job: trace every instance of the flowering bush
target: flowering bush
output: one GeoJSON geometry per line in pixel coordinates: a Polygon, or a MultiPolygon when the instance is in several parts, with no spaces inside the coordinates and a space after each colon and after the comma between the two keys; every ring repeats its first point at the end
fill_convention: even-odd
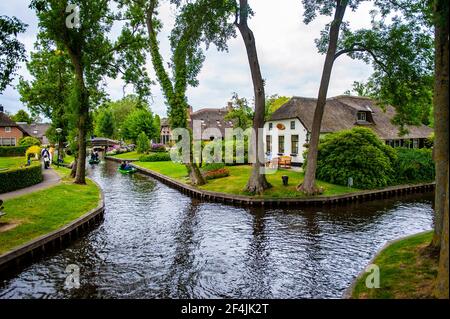
{"type": "Polygon", "coordinates": [[[25,154],[27,159],[31,157],[39,158],[38,157],[40,156],[41,148],[42,147],[38,146],[34,145],[34,146],[29,147],[26,152],[26,154],[25,154]]]}
{"type": "Polygon", "coordinates": [[[208,171],[205,173],[204,174],[205,179],[208,180],[220,178],[229,176],[229,170],[226,168],[220,168],[220,169],[209,171],[208,171]]]}
{"type": "Polygon", "coordinates": [[[151,147],[151,152],[166,152],[166,148],[164,144],[158,143],[154,144],[152,144],[151,147]]]}

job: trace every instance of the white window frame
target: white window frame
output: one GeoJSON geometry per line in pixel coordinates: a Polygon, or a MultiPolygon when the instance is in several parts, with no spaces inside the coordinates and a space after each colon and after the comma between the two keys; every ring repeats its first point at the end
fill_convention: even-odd
{"type": "Polygon", "coordinates": [[[367,121],[367,116],[366,112],[360,111],[358,111],[357,116],[357,120],[360,121],[367,121]]]}
{"type": "Polygon", "coordinates": [[[6,133],[10,133],[11,131],[11,127],[7,126],[6,128],[5,126],[5,131],[6,133]]]}
{"type": "Polygon", "coordinates": [[[290,128],[291,130],[295,130],[296,129],[296,125],[295,120],[294,121],[290,121],[290,128]]]}

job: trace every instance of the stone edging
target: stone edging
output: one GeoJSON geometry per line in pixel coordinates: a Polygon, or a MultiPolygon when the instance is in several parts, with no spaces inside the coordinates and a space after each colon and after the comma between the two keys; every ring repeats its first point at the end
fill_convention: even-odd
{"type": "Polygon", "coordinates": [[[390,246],[398,242],[412,237],[419,236],[423,234],[425,234],[431,231],[431,230],[421,232],[402,237],[386,242],[376,253],[373,258],[369,261],[367,265],[358,275],[353,281],[351,285],[345,290],[342,296],[342,299],[352,299],[352,293],[358,281],[366,274],[365,269],[366,269],[368,265],[374,264],[375,259],[380,255],[382,251],[383,251],[390,246]]]}
{"type": "MultiPolygon", "coordinates": [[[[297,198],[255,198],[248,196],[227,194],[223,193],[202,190],[180,182],[157,172],[131,164],[141,173],[150,176],[174,188],[191,197],[214,202],[218,202],[231,205],[239,206],[284,207],[317,206],[341,204],[360,201],[364,201],[380,199],[391,197],[397,195],[422,192],[430,191],[434,190],[435,183],[426,183],[409,185],[405,185],[388,187],[383,189],[362,191],[340,195],[330,196],[324,196],[297,198]]],[[[123,160],[108,156],[104,159],[120,162],[123,160]]]]}
{"type": "Polygon", "coordinates": [[[101,188],[96,182],[91,180],[92,182],[96,184],[100,192],[100,200],[98,206],[61,228],[32,240],[0,256],[0,273],[12,269],[16,270],[21,266],[29,263],[37,259],[42,256],[58,250],[65,247],[69,244],[92,228],[103,219],[104,209],[105,211],[104,196],[101,188]]]}

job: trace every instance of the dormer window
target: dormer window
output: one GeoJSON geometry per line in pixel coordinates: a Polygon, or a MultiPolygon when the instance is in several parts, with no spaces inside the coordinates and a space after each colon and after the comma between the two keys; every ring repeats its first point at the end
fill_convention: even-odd
{"type": "Polygon", "coordinates": [[[359,121],[366,122],[367,120],[366,112],[360,111],[357,114],[357,120],[359,121]]]}

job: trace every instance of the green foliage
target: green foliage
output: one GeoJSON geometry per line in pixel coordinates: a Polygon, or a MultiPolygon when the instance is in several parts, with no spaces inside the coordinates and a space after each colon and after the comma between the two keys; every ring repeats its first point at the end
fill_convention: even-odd
{"type": "Polygon", "coordinates": [[[162,153],[154,153],[147,155],[142,155],[139,159],[140,162],[156,162],[171,161],[171,158],[169,153],[168,152],[162,153]]]}
{"type": "Polygon", "coordinates": [[[25,46],[17,40],[17,34],[25,32],[27,25],[23,23],[15,17],[10,18],[10,17],[1,15],[0,18],[0,87],[0,93],[4,91],[7,86],[13,79],[16,74],[16,69],[17,71],[20,62],[26,61],[25,46]]]}
{"type": "Polygon", "coordinates": [[[396,180],[396,184],[412,183],[419,182],[429,182],[434,180],[435,176],[435,165],[432,158],[432,149],[420,149],[396,148],[395,150],[397,154],[397,159],[395,163],[396,180]]]}
{"type": "Polygon", "coordinates": [[[23,188],[40,183],[43,180],[41,164],[38,162],[27,167],[11,169],[6,171],[0,171],[0,181],[1,179],[0,188],[0,193],[8,192],[23,188]]]}
{"type": "Polygon", "coordinates": [[[276,94],[275,94],[267,98],[266,99],[266,112],[265,116],[266,120],[269,119],[272,114],[284,104],[288,102],[291,98],[284,96],[279,96],[276,94]]]}
{"type": "Polygon", "coordinates": [[[41,144],[40,140],[34,137],[28,136],[24,137],[23,136],[20,140],[19,138],[19,143],[18,141],[19,146],[29,147],[35,145],[40,146],[41,144]]]}
{"type": "Polygon", "coordinates": [[[138,154],[140,154],[148,152],[150,148],[150,142],[145,132],[141,132],[138,136],[137,139],[137,143],[136,150],[138,154]]]}
{"type": "Polygon", "coordinates": [[[98,113],[95,123],[95,134],[98,136],[109,138],[113,138],[115,134],[115,122],[113,118],[113,114],[111,110],[109,109],[105,109],[98,113]]]}
{"type": "MultiPolygon", "coordinates": [[[[388,104],[393,106],[398,110],[393,122],[401,127],[403,134],[407,131],[403,125],[430,124],[430,115],[432,107],[433,91],[434,56],[433,32],[425,12],[429,7],[420,0],[405,0],[398,1],[378,0],[377,5],[382,12],[381,17],[373,15],[371,28],[352,31],[346,28],[343,31],[339,43],[339,49],[354,59],[358,59],[372,64],[374,71],[366,83],[355,82],[353,89],[358,95],[369,96],[378,100],[382,106],[388,104]],[[393,19],[385,19],[387,14],[393,14],[393,19]],[[413,15],[412,11],[417,11],[413,15]]],[[[324,50],[323,46],[319,41],[319,47],[324,50]]]]}
{"type": "Polygon", "coordinates": [[[32,118],[31,117],[26,111],[21,109],[16,114],[11,117],[12,120],[16,122],[25,122],[29,124],[32,122],[32,118]]]}
{"type": "Polygon", "coordinates": [[[317,170],[317,179],[344,186],[348,184],[348,178],[353,178],[353,185],[357,188],[365,189],[382,188],[393,183],[395,176],[393,166],[397,158],[394,149],[386,145],[368,128],[357,127],[352,129],[326,135],[319,144],[317,170]]]}
{"type": "Polygon", "coordinates": [[[24,156],[28,147],[26,146],[0,146],[0,157],[7,157],[20,156],[24,156]]]}
{"type": "Polygon", "coordinates": [[[239,128],[245,130],[248,128],[252,127],[253,121],[254,112],[248,104],[247,98],[239,98],[238,93],[233,93],[232,99],[233,105],[233,109],[227,113],[224,119],[228,121],[234,121],[234,127],[239,128]]]}
{"type": "Polygon", "coordinates": [[[127,116],[122,126],[121,136],[125,139],[131,140],[136,143],[138,135],[144,132],[150,139],[154,139],[157,133],[155,129],[154,122],[153,114],[149,111],[145,109],[137,109],[127,116]]]}
{"type": "Polygon", "coordinates": [[[158,142],[160,141],[161,125],[161,120],[159,115],[155,114],[154,118],[154,122],[153,122],[155,130],[155,138],[158,142]]]}

